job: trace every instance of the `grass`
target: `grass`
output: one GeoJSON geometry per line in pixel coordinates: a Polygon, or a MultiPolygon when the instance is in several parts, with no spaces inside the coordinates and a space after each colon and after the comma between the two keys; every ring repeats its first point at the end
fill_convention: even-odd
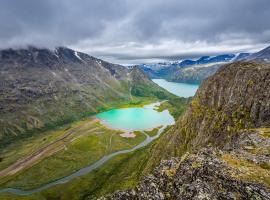
{"type": "MultiPolygon", "coordinates": [[[[35,188],[43,184],[67,175],[97,160],[106,154],[122,149],[131,148],[145,139],[145,135],[136,131],[136,138],[123,138],[119,136],[119,132],[107,129],[99,124],[94,124],[90,127],[86,127],[75,133],[79,137],[76,137],[70,143],[66,144],[66,148],[51,156],[44,159],[40,162],[16,176],[11,180],[2,185],[1,188],[8,187],[12,187],[26,189],[35,188]],[[96,130],[88,132],[87,129],[94,129],[96,130]]],[[[136,151],[128,154],[119,155],[110,160],[100,167],[89,174],[74,179],[66,184],[53,187],[39,193],[27,196],[18,196],[10,194],[0,194],[0,199],[85,199],[92,199],[92,197],[103,195],[119,189],[125,189],[133,187],[139,181],[140,177],[151,170],[153,166],[146,166],[152,152],[152,147],[156,144],[158,140],[156,140],[147,146],[136,151]]],[[[48,131],[42,135],[36,135],[9,146],[6,150],[1,152],[5,157],[0,166],[7,166],[19,157],[35,150],[64,135],[65,131],[74,129],[78,126],[82,126],[85,120],[66,125],[56,131],[48,131]],[[15,155],[18,148],[20,156],[15,155]]],[[[124,104],[119,107],[128,107],[141,106],[147,103],[151,103],[158,100],[154,98],[134,98],[132,102],[124,104]]],[[[146,132],[151,136],[157,135],[157,128],[146,132]]],[[[104,111],[118,106],[112,103],[110,106],[98,110],[104,111]]],[[[170,103],[171,109],[174,104],[170,103]]]]}
{"type": "Polygon", "coordinates": [[[270,128],[258,128],[256,129],[259,133],[259,137],[260,136],[264,138],[270,138],[270,128]]]}
{"type": "Polygon", "coordinates": [[[74,199],[72,200],[92,199],[106,194],[111,193],[117,190],[129,189],[135,186],[136,184],[144,174],[143,175],[143,170],[145,167],[151,152],[152,146],[156,143],[154,142],[149,145],[131,153],[116,156],[107,162],[101,167],[86,175],[77,178],[65,184],[60,185],[53,187],[41,192],[26,196],[20,196],[4,193],[0,193],[0,199],[10,200],[12,199],[23,200],[27,199],[34,200],[44,199],[49,200],[57,199],[66,200],[74,199]]]}
{"type": "MultiPolygon", "coordinates": [[[[150,103],[155,102],[160,100],[153,96],[146,97],[142,97],[132,96],[132,99],[111,99],[102,103],[92,106],[87,109],[79,105],[80,103],[73,105],[68,105],[71,106],[77,106],[77,112],[73,111],[73,109],[69,108],[65,102],[58,102],[58,104],[48,105],[44,105],[44,102],[37,101],[34,105],[31,105],[29,109],[33,109],[38,110],[37,108],[41,105],[44,110],[46,110],[46,115],[38,127],[33,127],[27,122],[23,125],[17,125],[12,117],[13,115],[11,112],[10,116],[5,116],[5,120],[8,120],[10,127],[14,127],[16,127],[16,131],[13,131],[13,134],[8,134],[8,137],[2,137],[0,141],[0,152],[6,149],[10,145],[19,141],[34,137],[36,135],[43,135],[44,132],[53,131],[64,126],[83,120],[92,116],[100,112],[103,112],[112,109],[122,107],[128,107],[141,106],[150,103]],[[61,113],[55,113],[55,107],[63,109],[61,113]]],[[[17,117],[16,121],[21,121],[25,120],[35,114],[29,114],[17,117]]],[[[67,102],[72,102],[76,100],[74,100],[70,97],[71,99],[67,102]]],[[[3,128],[0,123],[0,129],[7,130],[3,128]]],[[[13,130],[12,128],[8,130],[13,130]]],[[[2,136],[0,133],[0,137],[2,136]]],[[[38,119],[35,120],[39,121],[38,119]]],[[[0,158],[1,161],[1,155],[0,158]]]]}
{"type": "Polygon", "coordinates": [[[145,131],[145,133],[151,137],[155,136],[155,134],[156,136],[159,130],[162,126],[155,128],[151,130],[145,131]]]}
{"type": "MultiPolygon", "coordinates": [[[[14,177],[9,181],[1,187],[11,187],[27,189],[35,188],[52,181],[68,175],[77,170],[96,161],[105,155],[119,150],[132,148],[141,142],[145,139],[145,135],[141,133],[136,133],[137,136],[134,138],[124,138],[120,136],[121,131],[112,130],[108,129],[97,122],[90,126],[77,130],[76,135],[81,137],[74,137],[72,142],[66,144],[64,149],[51,156],[44,159],[30,168],[26,170],[20,174],[14,177]],[[37,180],[36,177],[40,177],[37,180]],[[93,131],[93,127],[95,128],[93,131]]],[[[84,124],[79,124],[82,126],[84,124]]],[[[87,121],[84,123],[88,123],[87,121]]]]}
{"type": "Polygon", "coordinates": [[[65,131],[73,127],[76,127],[80,122],[75,124],[63,126],[57,130],[53,131],[48,131],[46,132],[42,135],[35,135],[29,138],[13,143],[1,151],[0,156],[3,159],[0,163],[0,170],[4,169],[5,168],[13,163],[20,158],[30,154],[31,153],[42,147],[59,138],[64,135],[65,131]]]}
{"type": "Polygon", "coordinates": [[[92,199],[99,196],[121,189],[127,189],[131,188],[138,182],[140,178],[143,174],[142,172],[147,162],[149,156],[150,150],[151,145],[131,153],[118,156],[109,161],[99,168],[92,173],[87,174],[86,176],[80,177],[64,185],[60,185],[43,192],[41,193],[49,199],[58,195],[62,200],[77,199],[92,199]],[[63,191],[60,195],[58,191],[63,191]]]}
{"type": "Polygon", "coordinates": [[[182,98],[179,97],[175,98],[171,98],[170,100],[166,101],[163,102],[156,110],[160,112],[164,111],[165,110],[169,110],[170,114],[175,118],[175,120],[179,118],[179,117],[184,111],[187,105],[191,99],[189,98],[182,98]]]}
{"type": "Polygon", "coordinates": [[[228,165],[235,169],[236,169],[236,171],[232,171],[231,173],[234,178],[246,181],[258,183],[261,183],[270,188],[270,177],[269,170],[266,166],[254,163],[243,158],[236,158],[236,157],[229,154],[223,154],[221,157],[228,165]]]}
{"type": "Polygon", "coordinates": [[[20,196],[8,193],[4,193],[0,194],[0,199],[3,200],[49,200],[47,199],[43,196],[41,194],[37,194],[24,196],[20,196]]]}
{"type": "MultiPolygon", "coordinates": [[[[59,138],[64,135],[66,130],[78,127],[79,126],[84,123],[85,120],[89,120],[89,116],[88,118],[86,113],[82,119],[78,118],[79,119],[74,119],[72,123],[61,125],[54,126],[50,127],[47,131],[43,131],[42,134],[34,134],[30,137],[22,138],[12,143],[7,146],[1,146],[5,148],[0,148],[0,171],[13,163],[20,158],[30,154],[31,153],[42,147],[59,138]]],[[[158,100],[154,98],[143,98],[133,97],[133,100],[131,101],[112,102],[107,104],[106,107],[98,107],[97,109],[101,112],[111,109],[119,107],[124,108],[137,106],[141,106],[158,100]]]]}

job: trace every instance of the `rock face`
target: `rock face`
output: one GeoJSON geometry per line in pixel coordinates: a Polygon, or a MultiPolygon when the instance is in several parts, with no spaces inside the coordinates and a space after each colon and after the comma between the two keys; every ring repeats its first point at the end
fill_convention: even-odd
{"type": "Polygon", "coordinates": [[[10,49],[0,51],[0,144],[10,142],[17,138],[31,135],[34,130],[39,129],[45,129],[66,123],[82,116],[95,113],[105,108],[110,107],[109,103],[126,102],[130,101],[135,94],[137,87],[133,82],[140,82],[138,84],[141,96],[148,96],[152,97],[169,95],[166,91],[160,88],[143,75],[141,71],[137,69],[128,69],[122,66],[109,63],[80,52],[61,47],[55,50],[41,49],[30,47],[27,49],[16,50],[10,49]]]}
{"type": "Polygon", "coordinates": [[[214,75],[204,81],[184,114],[180,117],[175,126],[162,136],[152,150],[152,156],[149,160],[148,167],[155,166],[159,163],[160,158],[165,159],[176,157],[166,161],[162,161],[152,174],[144,178],[134,189],[127,191],[120,191],[106,197],[104,199],[270,199],[270,127],[270,65],[261,63],[247,62],[237,62],[224,66],[214,75]]]}
{"type": "Polygon", "coordinates": [[[173,158],[170,160],[163,160],[160,164],[153,172],[153,173],[144,178],[135,188],[127,191],[119,191],[111,195],[100,198],[100,200],[110,199],[121,200],[129,200],[139,199],[144,200],[153,199],[157,200],[172,199],[181,199],[185,200],[194,199],[212,200],[219,199],[270,199],[270,191],[264,185],[242,180],[234,176],[235,174],[239,174],[239,170],[231,166],[224,161],[223,158],[227,153],[223,151],[216,151],[210,148],[205,148],[195,154],[190,154],[186,153],[181,160],[177,158],[173,158]]]}
{"type": "Polygon", "coordinates": [[[169,160],[163,160],[153,173],[144,178],[135,188],[127,191],[118,191],[111,195],[100,198],[100,200],[111,199],[119,200],[134,199],[140,199],[144,200],[151,199],[159,200],[168,199],[207,199],[211,200],[218,199],[270,199],[270,157],[269,153],[270,145],[270,129],[257,129],[252,131],[245,131],[234,136],[234,140],[227,144],[225,148],[221,149],[214,149],[210,147],[204,148],[197,152],[192,154],[186,153],[180,158],[172,158],[169,160]]]}

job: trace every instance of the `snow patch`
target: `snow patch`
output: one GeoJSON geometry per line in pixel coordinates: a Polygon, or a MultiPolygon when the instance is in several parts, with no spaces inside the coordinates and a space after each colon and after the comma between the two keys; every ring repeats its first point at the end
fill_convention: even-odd
{"type": "Polygon", "coordinates": [[[241,53],[237,53],[236,52],[235,57],[232,57],[234,58],[230,61],[235,61],[238,57],[240,54],[241,53]]]}
{"type": "Polygon", "coordinates": [[[191,67],[187,67],[186,69],[192,69],[193,68],[194,69],[211,67],[217,65],[227,64],[229,62],[225,61],[222,61],[224,62],[217,62],[205,64],[192,65],[191,67]]]}
{"type": "Polygon", "coordinates": [[[95,62],[101,65],[101,61],[98,60],[95,62]]]}
{"type": "Polygon", "coordinates": [[[58,53],[57,49],[56,51],[55,49],[54,54],[57,58],[59,58],[58,53]]]}
{"type": "Polygon", "coordinates": [[[79,56],[77,51],[74,51],[74,55],[80,60],[83,61],[81,57],[79,56]]]}

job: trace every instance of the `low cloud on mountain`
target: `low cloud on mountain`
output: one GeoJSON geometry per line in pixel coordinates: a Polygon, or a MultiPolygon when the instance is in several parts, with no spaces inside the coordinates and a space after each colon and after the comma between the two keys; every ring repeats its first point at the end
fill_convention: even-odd
{"type": "Polygon", "coordinates": [[[270,36],[270,23],[268,23],[270,6],[269,0],[219,0],[206,0],[202,1],[194,0],[185,1],[181,0],[139,0],[135,1],[129,0],[83,0],[79,1],[65,0],[24,0],[0,0],[0,48],[17,47],[22,47],[26,45],[33,45],[43,47],[68,46],[114,62],[129,64],[150,60],[177,59],[188,57],[196,57],[201,55],[245,51],[255,51],[268,45],[270,36]]]}

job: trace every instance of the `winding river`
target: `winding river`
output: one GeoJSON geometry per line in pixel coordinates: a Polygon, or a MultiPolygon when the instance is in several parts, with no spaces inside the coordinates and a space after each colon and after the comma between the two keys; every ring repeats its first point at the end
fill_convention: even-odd
{"type": "Polygon", "coordinates": [[[101,158],[101,159],[94,163],[81,169],[70,175],[60,179],[44,185],[41,187],[35,189],[29,190],[22,190],[13,188],[9,188],[1,189],[0,192],[3,193],[5,192],[20,195],[29,195],[38,192],[40,192],[53,186],[66,183],[77,177],[84,175],[96,169],[105,163],[105,162],[118,155],[123,154],[129,153],[134,151],[149,144],[150,143],[154,140],[157,139],[166,127],[164,126],[162,127],[161,127],[156,135],[152,137],[143,132],[146,136],[146,139],[142,142],[136,146],[131,149],[123,150],[118,151],[105,156],[101,158]]]}

